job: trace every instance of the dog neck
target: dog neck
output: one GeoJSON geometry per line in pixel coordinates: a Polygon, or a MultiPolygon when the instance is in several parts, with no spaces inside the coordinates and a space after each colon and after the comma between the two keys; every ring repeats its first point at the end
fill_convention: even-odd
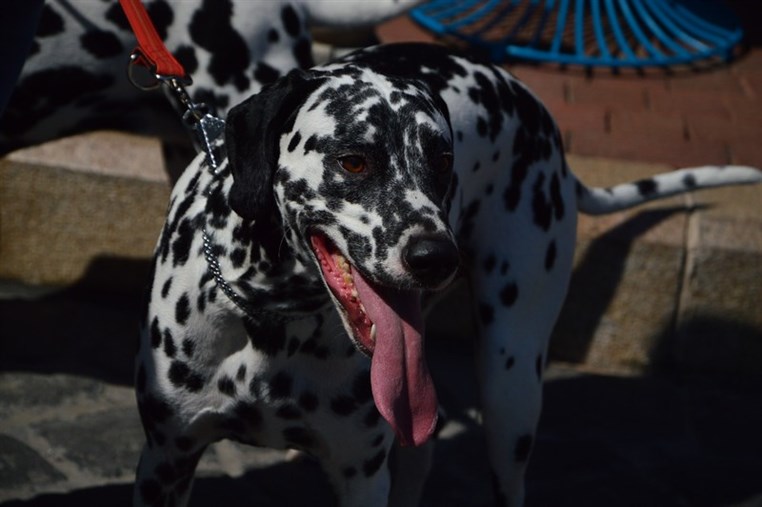
{"type": "Polygon", "coordinates": [[[207,269],[220,289],[230,301],[250,318],[257,321],[289,320],[299,315],[313,313],[331,302],[312,258],[305,252],[295,249],[284,230],[278,209],[274,208],[265,215],[258,217],[253,221],[246,221],[231,209],[226,199],[232,182],[232,176],[224,161],[216,173],[208,172],[210,176],[202,193],[206,201],[200,222],[204,241],[203,246],[207,269]]]}

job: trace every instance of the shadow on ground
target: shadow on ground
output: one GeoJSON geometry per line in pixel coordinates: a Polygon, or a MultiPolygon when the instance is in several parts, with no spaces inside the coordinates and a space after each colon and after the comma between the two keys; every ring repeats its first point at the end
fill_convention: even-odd
{"type": "MultiPolygon", "coordinates": [[[[762,499],[762,485],[759,480],[762,463],[762,411],[760,382],[736,382],[731,386],[705,379],[623,378],[576,374],[547,381],[546,404],[528,477],[527,507],[570,506],[602,507],[683,506],[757,506],[762,499]]],[[[332,506],[330,491],[315,464],[307,460],[253,470],[236,479],[225,477],[202,477],[196,481],[191,506],[224,505],[229,507],[332,506]]],[[[437,443],[434,469],[425,492],[424,507],[485,507],[492,504],[489,471],[483,459],[484,443],[482,432],[471,423],[466,431],[437,443]]],[[[128,485],[105,485],[62,494],[42,495],[31,500],[2,503],[2,507],[80,507],[129,504],[132,488],[128,485]]]]}
{"type": "MultiPolygon", "coordinates": [[[[280,507],[284,506],[299,507],[332,505],[332,494],[316,464],[310,461],[304,460],[294,463],[281,464],[251,471],[238,478],[224,477],[198,477],[194,484],[190,507],[218,506],[239,507],[247,506],[268,507],[280,507]]],[[[127,484],[118,484],[93,487],[64,494],[52,494],[42,495],[27,501],[13,501],[0,504],[4,507],[97,507],[131,505],[132,493],[132,486],[127,484]]]]}
{"type": "Polygon", "coordinates": [[[573,272],[567,296],[552,337],[549,353],[550,359],[576,363],[584,363],[595,334],[622,279],[629,253],[638,238],[661,223],[678,213],[687,211],[684,207],[675,207],[644,211],[615,227],[593,240],[573,272]]]}
{"type": "Polygon", "coordinates": [[[102,258],[93,262],[84,278],[72,286],[39,298],[29,299],[20,298],[0,300],[0,371],[23,371],[37,373],[63,373],[85,376],[117,385],[132,385],[135,352],[137,348],[140,319],[143,313],[144,289],[148,284],[150,262],[141,260],[102,258]]]}

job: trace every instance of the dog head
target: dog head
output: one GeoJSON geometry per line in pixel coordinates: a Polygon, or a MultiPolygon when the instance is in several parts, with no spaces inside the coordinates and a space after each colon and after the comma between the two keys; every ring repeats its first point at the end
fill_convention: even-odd
{"type": "Polygon", "coordinates": [[[347,63],[291,74],[229,112],[226,140],[234,182],[230,196],[232,208],[245,219],[257,221],[277,208],[289,246],[312,257],[355,345],[372,358],[371,382],[377,406],[404,443],[422,444],[433,431],[436,419],[436,398],[423,356],[423,322],[420,306],[420,291],[442,288],[452,280],[459,266],[459,254],[446,218],[448,194],[452,181],[452,136],[446,104],[419,81],[375,73],[368,69],[347,63]]]}

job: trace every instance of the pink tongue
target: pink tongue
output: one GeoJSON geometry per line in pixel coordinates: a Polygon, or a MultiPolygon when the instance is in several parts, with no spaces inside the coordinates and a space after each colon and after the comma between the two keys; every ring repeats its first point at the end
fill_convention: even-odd
{"type": "Polygon", "coordinates": [[[352,267],[352,275],[360,298],[370,318],[376,324],[376,341],[371,363],[371,386],[376,406],[383,417],[390,423],[402,445],[420,445],[426,442],[435,429],[437,418],[437,401],[435,389],[424,358],[423,341],[423,322],[419,293],[414,291],[400,291],[371,285],[352,267]]]}

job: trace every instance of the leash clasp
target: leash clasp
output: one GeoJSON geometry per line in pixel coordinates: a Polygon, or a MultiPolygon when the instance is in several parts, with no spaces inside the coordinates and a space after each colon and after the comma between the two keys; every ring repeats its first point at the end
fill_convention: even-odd
{"type": "Polygon", "coordinates": [[[131,52],[127,73],[129,81],[137,88],[144,91],[153,90],[165,84],[185,110],[183,118],[186,124],[193,125],[199,122],[209,112],[209,108],[203,103],[197,103],[192,100],[184,87],[192,85],[192,79],[186,75],[164,75],[157,73],[156,68],[138,47],[131,52]]]}
{"type": "Polygon", "coordinates": [[[212,147],[224,130],[224,121],[210,114],[208,105],[201,103],[197,103],[192,100],[185,87],[192,84],[192,79],[186,73],[182,66],[167,49],[158,34],[140,0],[119,0],[138,41],[138,45],[131,53],[127,71],[128,80],[140,90],[153,90],[164,84],[184,110],[182,118],[187,127],[195,133],[200,144],[196,146],[205,152],[216,174],[219,162],[215,157],[212,147]]]}

